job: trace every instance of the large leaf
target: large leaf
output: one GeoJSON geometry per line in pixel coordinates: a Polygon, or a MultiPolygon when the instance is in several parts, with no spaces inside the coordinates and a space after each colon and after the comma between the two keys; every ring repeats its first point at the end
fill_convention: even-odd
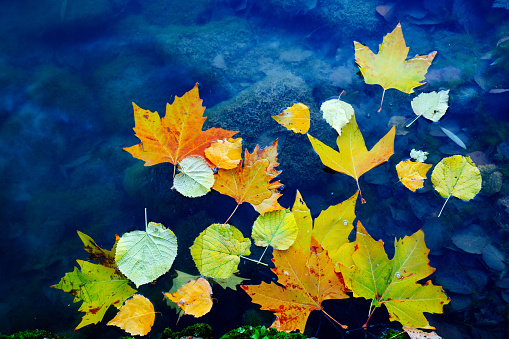
{"type": "Polygon", "coordinates": [[[195,280],[189,281],[173,293],[168,292],[164,293],[167,298],[175,303],[183,310],[184,314],[189,314],[199,318],[209,312],[212,307],[213,302],[211,297],[212,291],[210,284],[206,279],[200,277],[195,280]]]}
{"type": "Polygon", "coordinates": [[[243,236],[241,232],[236,228],[228,224],[212,224],[203,231],[195,240],[193,244],[190,248],[191,254],[198,270],[204,276],[220,279],[225,279],[231,276],[237,269],[241,255],[249,255],[250,251],[251,241],[243,236]]]}
{"type": "Polygon", "coordinates": [[[384,90],[384,94],[387,89],[393,88],[406,93],[413,93],[414,88],[423,84],[427,70],[434,58],[437,52],[433,52],[427,55],[418,55],[409,60],[406,60],[409,49],[405,43],[400,22],[391,34],[390,33],[385,36],[382,43],[379,48],[379,52],[376,55],[367,47],[354,40],[355,56],[356,61],[360,68],[366,84],[377,84],[382,86],[384,90]]]}
{"type": "Polygon", "coordinates": [[[462,200],[470,200],[474,198],[481,189],[482,183],[482,178],[479,170],[469,157],[465,157],[460,155],[455,155],[450,157],[444,158],[436,165],[432,173],[431,179],[435,189],[442,197],[447,198],[438,216],[440,217],[441,214],[445,205],[451,196],[457,197],[462,200]]]}
{"type": "Polygon", "coordinates": [[[296,103],[290,107],[287,107],[283,112],[276,116],[272,116],[278,123],[295,133],[299,133],[303,134],[307,133],[310,127],[310,113],[308,107],[302,103],[296,103]]]}
{"type": "Polygon", "coordinates": [[[118,309],[126,299],[133,295],[136,291],[129,286],[129,281],[123,277],[117,274],[114,268],[104,266],[90,263],[85,261],[77,260],[81,268],[81,272],[75,267],[73,272],[65,274],[58,284],[50,287],[60,289],[74,296],[74,302],[84,301],[78,311],[86,312],[76,330],[90,324],[94,324],[100,322],[110,305],[115,305],[118,309]]]}
{"type": "Polygon", "coordinates": [[[174,181],[174,187],[178,192],[187,197],[199,197],[208,193],[214,182],[214,173],[203,158],[195,156],[189,156],[181,161],[178,166],[180,173],[175,176],[174,181]]]}
{"type": "Polygon", "coordinates": [[[180,97],[176,96],[173,104],[167,104],[165,118],[160,118],[157,112],[152,112],[142,109],[133,103],[135,122],[134,130],[141,143],[124,149],[135,157],[145,161],[145,167],[165,162],[169,162],[176,165],[183,159],[192,155],[200,156],[205,159],[205,150],[214,141],[230,137],[237,133],[236,131],[229,131],[219,128],[211,128],[202,132],[202,127],[206,119],[203,115],[205,109],[199,96],[197,83],[194,88],[180,97]]]}
{"type": "MultiPolygon", "coordinates": [[[[368,152],[365,143],[354,116],[348,124],[342,130],[342,135],[337,138],[337,143],[339,152],[326,145],[317,139],[308,134],[309,139],[314,149],[318,154],[323,164],[328,167],[336,171],[350,176],[356,180],[359,191],[361,191],[358,180],[365,173],[382,163],[388,160],[394,153],[394,140],[396,128],[393,126],[389,132],[368,152]]],[[[361,192],[361,202],[365,203],[361,192]]]]}
{"type": "Polygon", "coordinates": [[[274,211],[258,216],[253,225],[252,233],[252,237],[256,245],[266,247],[270,245],[275,249],[280,250],[286,250],[293,244],[297,236],[298,228],[293,213],[288,210],[277,210],[279,211],[274,211]]]}
{"type": "Polygon", "coordinates": [[[278,190],[282,184],[278,181],[270,182],[282,172],[275,169],[278,165],[277,160],[277,138],[272,145],[262,149],[257,145],[251,155],[246,149],[244,157],[244,161],[239,163],[237,167],[229,170],[219,169],[216,178],[213,188],[219,192],[227,195],[235,199],[238,205],[247,202],[254,206],[261,205],[257,211],[261,214],[274,210],[282,209],[277,200],[281,195],[278,190]]]}
{"type": "Polygon", "coordinates": [[[426,178],[426,174],[428,170],[433,166],[422,162],[414,162],[409,160],[399,162],[396,166],[397,174],[402,184],[413,192],[423,187],[423,183],[426,178]]]}
{"type": "Polygon", "coordinates": [[[261,309],[273,311],[277,317],[272,326],[281,331],[290,331],[298,329],[303,333],[309,313],[314,310],[322,310],[322,301],[330,299],[339,299],[348,298],[342,277],[334,271],[334,267],[328,255],[317,242],[312,239],[309,257],[305,256],[302,250],[293,248],[283,251],[275,250],[273,254],[275,268],[271,270],[278,276],[278,285],[273,283],[269,284],[263,282],[259,285],[241,285],[242,289],[251,296],[253,302],[262,305],[261,309]]]}
{"type": "Polygon", "coordinates": [[[170,269],[177,254],[177,239],[174,233],[159,223],[150,222],[147,226],[146,231],[132,231],[124,234],[118,242],[115,257],[117,265],[121,272],[138,286],[152,282],[165,273],[170,269]]]}
{"type": "Polygon", "coordinates": [[[432,329],[422,312],[433,313],[443,313],[443,305],[450,301],[440,286],[435,286],[429,281],[422,285],[416,282],[433,274],[435,269],[429,266],[429,261],[427,256],[429,252],[424,243],[424,233],[420,230],[413,234],[395,242],[395,256],[390,260],[385,252],[382,240],[376,242],[366,231],[360,222],[358,222],[356,241],[348,245],[354,250],[348,263],[340,262],[340,268],[347,287],[352,290],[355,297],[361,297],[372,300],[373,309],[385,305],[389,313],[391,321],[398,321],[404,326],[416,328],[427,328],[432,329]]]}
{"type": "Polygon", "coordinates": [[[155,320],[155,313],[153,305],[150,300],[139,294],[135,294],[132,298],[128,299],[122,307],[120,307],[119,311],[115,317],[106,324],[117,326],[121,328],[132,335],[137,335],[144,336],[150,332],[155,320]]]}

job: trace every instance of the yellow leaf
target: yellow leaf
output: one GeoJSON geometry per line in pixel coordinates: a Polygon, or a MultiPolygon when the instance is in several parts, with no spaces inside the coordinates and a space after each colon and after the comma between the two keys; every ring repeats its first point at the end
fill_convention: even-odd
{"type": "Polygon", "coordinates": [[[184,312],[184,314],[192,315],[197,318],[202,316],[208,313],[212,307],[213,302],[211,297],[212,291],[210,284],[206,279],[200,277],[198,279],[189,281],[176,291],[172,293],[167,292],[163,294],[169,299],[177,304],[184,312]]]}
{"type": "Polygon", "coordinates": [[[293,213],[288,210],[278,210],[258,216],[253,225],[252,232],[252,238],[257,246],[269,247],[269,245],[278,250],[286,250],[293,244],[297,236],[298,230],[296,222],[293,213]]]}
{"type": "Polygon", "coordinates": [[[423,183],[426,178],[426,174],[428,170],[433,166],[422,162],[414,162],[410,160],[399,162],[396,166],[397,173],[399,178],[403,185],[412,191],[415,191],[423,187],[423,183]]]}
{"type": "Polygon", "coordinates": [[[313,223],[310,211],[303,199],[299,191],[297,190],[294,204],[292,208],[292,212],[294,216],[296,223],[298,227],[298,232],[297,237],[292,247],[297,250],[299,249],[302,250],[305,256],[309,258],[310,250],[311,235],[312,227],[313,223]]]}
{"type": "MultiPolygon", "coordinates": [[[[328,167],[336,171],[350,176],[356,180],[360,193],[361,191],[359,185],[358,179],[365,173],[382,163],[388,160],[394,153],[394,147],[395,127],[393,126],[389,132],[369,151],[366,148],[363,137],[356,122],[354,115],[349,123],[343,129],[343,135],[337,138],[337,143],[339,152],[326,145],[317,139],[308,134],[311,143],[314,149],[318,154],[323,164],[328,167]]],[[[361,203],[365,203],[361,192],[361,203]]]]}
{"type": "Polygon", "coordinates": [[[155,320],[155,315],[154,308],[150,300],[139,294],[135,294],[131,299],[127,300],[123,306],[119,310],[117,314],[107,325],[113,325],[121,328],[132,335],[137,335],[144,336],[150,332],[155,320]]]}
{"type": "Polygon", "coordinates": [[[235,139],[231,138],[229,139],[219,140],[212,143],[210,147],[205,150],[205,153],[207,157],[216,167],[226,169],[232,169],[236,167],[241,160],[242,154],[242,138],[235,139]]]}
{"type": "MultiPolygon", "coordinates": [[[[386,90],[392,88],[399,90],[406,93],[414,93],[413,89],[423,84],[427,70],[434,58],[437,52],[435,51],[427,55],[418,55],[409,60],[406,60],[409,49],[405,43],[400,22],[391,34],[390,33],[385,36],[382,43],[379,48],[379,52],[375,55],[368,47],[354,41],[355,53],[355,59],[360,68],[366,84],[377,84],[382,86],[384,90],[382,100],[386,90]]],[[[382,104],[379,110],[381,110],[382,104]]]]}
{"type": "Polygon", "coordinates": [[[470,200],[476,196],[481,189],[482,182],[482,178],[479,170],[469,157],[465,157],[460,155],[456,155],[442,159],[437,165],[436,165],[432,173],[431,179],[435,189],[442,197],[447,198],[438,216],[439,218],[445,205],[451,196],[457,197],[462,200],[470,200]]]}
{"type": "Polygon", "coordinates": [[[272,117],[280,124],[295,133],[299,133],[303,134],[307,133],[310,127],[310,113],[308,107],[302,103],[297,103],[292,106],[287,108],[283,112],[278,115],[272,117]]]}

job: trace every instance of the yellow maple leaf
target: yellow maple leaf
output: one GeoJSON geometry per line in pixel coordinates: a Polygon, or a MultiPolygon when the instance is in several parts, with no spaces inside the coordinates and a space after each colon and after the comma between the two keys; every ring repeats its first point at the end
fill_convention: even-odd
{"type": "Polygon", "coordinates": [[[216,167],[226,169],[233,169],[238,165],[242,158],[242,138],[235,139],[231,138],[229,139],[219,140],[212,143],[210,147],[205,150],[205,155],[216,167]]]}
{"type": "Polygon", "coordinates": [[[431,164],[427,164],[422,162],[416,162],[409,160],[399,162],[396,166],[397,173],[399,178],[403,185],[412,191],[416,192],[415,191],[423,187],[423,183],[426,178],[426,173],[432,166],[431,164]]]}
{"type": "Polygon", "coordinates": [[[199,318],[209,312],[212,307],[212,290],[209,282],[205,279],[200,277],[200,278],[190,281],[173,293],[167,292],[163,294],[178,305],[184,312],[184,314],[189,314],[199,318]]]}
{"type": "MultiPolygon", "coordinates": [[[[413,93],[414,88],[422,85],[428,68],[433,60],[437,52],[435,51],[427,55],[417,55],[410,60],[406,60],[409,49],[405,43],[400,22],[395,29],[384,37],[383,42],[380,46],[378,54],[375,54],[367,47],[354,40],[355,56],[356,61],[360,68],[366,84],[377,84],[383,86],[382,104],[384,96],[386,90],[392,88],[399,90],[406,93],[413,93]]],[[[378,113],[382,109],[381,103],[378,113]]]]}
{"type": "Polygon", "coordinates": [[[144,336],[150,332],[155,320],[155,314],[153,305],[150,300],[139,294],[135,294],[132,298],[127,300],[124,305],[120,307],[119,311],[115,317],[106,324],[117,326],[121,328],[130,334],[144,336]]]}

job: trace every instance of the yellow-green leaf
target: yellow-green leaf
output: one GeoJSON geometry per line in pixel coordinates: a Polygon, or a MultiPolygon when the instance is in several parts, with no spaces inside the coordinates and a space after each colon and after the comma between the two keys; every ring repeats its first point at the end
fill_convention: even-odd
{"type": "Polygon", "coordinates": [[[431,179],[435,189],[442,197],[447,198],[438,216],[440,217],[441,214],[445,205],[451,196],[457,197],[462,200],[470,200],[474,198],[481,189],[482,182],[482,178],[479,170],[469,157],[465,157],[460,155],[456,155],[442,159],[437,165],[436,165],[432,173],[431,179]]]}
{"type": "Polygon", "coordinates": [[[196,156],[189,156],[181,161],[178,166],[180,173],[175,176],[174,181],[174,187],[178,192],[187,197],[191,197],[191,198],[203,196],[209,192],[214,183],[214,173],[203,158],[196,156]]]}
{"type": "Polygon", "coordinates": [[[399,162],[396,166],[397,173],[400,180],[403,185],[412,191],[415,191],[423,187],[423,183],[426,178],[426,174],[428,170],[433,166],[422,162],[414,162],[410,160],[399,162]]]}
{"type": "Polygon", "coordinates": [[[85,234],[77,230],[77,232],[84,245],[84,249],[90,254],[88,259],[93,260],[97,260],[100,264],[104,266],[109,267],[116,269],[117,267],[115,260],[115,255],[116,243],[111,250],[106,250],[99,247],[92,238],[85,234]]]}
{"type": "Polygon", "coordinates": [[[423,328],[434,329],[429,324],[423,313],[443,313],[443,305],[450,301],[440,286],[435,286],[429,281],[423,285],[416,282],[427,277],[436,270],[429,266],[428,254],[429,250],[424,243],[424,234],[421,229],[412,235],[399,240],[395,240],[395,256],[390,260],[385,252],[382,240],[376,242],[366,231],[360,222],[357,225],[357,234],[351,259],[348,265],[340,264],[341,272],[345,280],[346,286],[351,289],[355,297],[362,297],[368,299],[373,299],[372,305],[376,308],[385,305],[389,313],[391,321],[398,321],[404,326],[416,328],[423,328]]]}
{"type": "Polygon", "coordinates": [[[191,254],[198,269],[202,275],[218,279],[225,279],[231,276],[237,269],[241,255],[249,255],[251,242],[249,239],[243,237],[242,233],[236,228],[228,224],[212,224],[203,231],[195,240],[193,244],[190,248],[191,254]]]}
{"type": "Polygon", "coordinates": [[[77,327],[76,330],[90,324],[95,324],[101,321],[109,306],[113,305],[120,308],[124,301],[137,292],[129,286],[129,281],[118,274],[114,268],[104,266],[84,261],[78,260],[77,261],[81,268],[81,272],[75,267],[73,272],[66,274],[57,285],[50,286],[69,293],[74,296],[74,302],[84,301],[78,310],[86,313],[77,327]]]}
{"type": "Polygon", "coordinates": [[[443,90],[438,92],[422,93],[413,99],[411,103],[412,108],[417,117],[405,127],[408,127],[418,118],[422,115],[426,118],[434,122],[438,121],[446,112],[448,108],[449,90],[443,90]]]}
{"type": "Polygon", "coordinates": [[[292,208],[292,212],[294,216],[298,229],[297,237],[292,247],[297,250],[299,249],[302,250],[305,256],[309,258],[310,252],[311,235],[312,227],[313,223],[310,211],[303,199],[299,191],[297,190],[294,204],[292,208]]]}
{"type": "MultiPolygon", "coordinates": [[[[364,139],[355,120],[355,116],[352,116],[351,120],[343,129],[343,134],[337,138],[337,143],[339,152],[326,145],[317,139],[308,134],[311,143],[314,149],[318,154],[323,164],[328,167],[338,172],[348,175],[355,179],[360,192],[358,179],[365,173],[382,163],[388,160],[394,153],[394,148],[395,126],[369,151],[368,151],[365,145],[364,139]]],[[[361,202],[365,203],[361,192],[361,202]]]]}
{"type": "Polygon", "coordinates": [[[266,213],[263,215],[258,216],[254,223],[251,236],[254,241],[255,245],[265,247],[269,246],[269,245],[278,250],[286,250],[293,244],[297,236],[298,228],[293,213],[288,210],[279,210],[266,213]]]}
{"type": "Polygon", "coordinates": [[[307,133],[310,127],[310,115],[309,108],[305,104],[301,103],[296,103],[290,107],[286,108],[283,112],[276,116],[272,116],[274,120],[283,126],[295,133],[299,133],[303,134],[307,133]]]}
{"type": "Polygon", "coordinates": [[[354,110],[352,106],[345,102],[338,99],[331,99],[322,103],[320,110],[322,111],[323,117],[333,128],[337,131],[338,135],[341,135],[342,128],[349,122],[354,114],[354,110]]]}

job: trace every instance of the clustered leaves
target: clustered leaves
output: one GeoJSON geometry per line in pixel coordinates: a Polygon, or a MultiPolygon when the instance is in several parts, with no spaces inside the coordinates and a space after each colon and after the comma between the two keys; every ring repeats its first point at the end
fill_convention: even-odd
{"type": "MultiPolygon", "coordinates": [[[[442,313],[444,305],[450,301],[440,286],[436,286],[427,278],[436,270],[430,266],[422,229],[404,239],[394,239],[394,257],[388,258],[382,240],[375,241],[357,219],[354,242],[349,240],[356,218],[355,209],[358,196],[364,204],[359,182],[362,175],[388,160],[394,155],[395,125],[368,151],[356,120],[353,107],[339,98],[325,101],[321,106],[323,117],[338,134],[336,150],[307,133],[310,127],[310,111],[304,103],[297,103],[272,118],[294,133],[305,134],[324,165],[356,180],[358,190],[349,199],[323,210],[314,220],[299,190],[291,210],[281,206],[278,201],[282,184],[278,180],[277,139],[264,149],[257,145],[251,153],[246,149],[242,158],[242,138],[232,139],[237,132],[214,128],[203,131],[204,111],[197,86],[167,106],[165,118],[134,105],[135,132],[141,143],[124,149],[149,166],[165,162],[173,164],[173,188],[186,197],[198,197],[207,194],[211,189],[234,198],[238,206],[247,202],[260,214],[254,222],[251,236],[255,245],[273,249],[273,272],[277,277],[277,282],[240,286],[254,301],[277,316],[272,327],[282,331],[304,330],[310,313],[318,309],[343,328],[348,328],[326,312],[322,305],[324,300],[360,297],[373,300],[364,327],[376,309],[385,304],[392,321],[399,321],[408,333],[419,333],[415,328],[433,329],[423,313],[442,313]]],[[[66,274],[57,285],[52,286],[74,295],[74,302],[83,302],[79,310],[85,314],[76,329],[101,321],[110,305],[114,306],[120,311],[107,325],[116,325],[133,335],[147,335],[156,319],[153,304],[131,287],[153,282],[170,270],[177,254],[177,236],[160,223],[145,224],[145,231],[131,231],[117,238],[112,250],[103,250],[88,236],[78,231],[91,260],[97,260],[99,264],[78,260],[80,268],[66,274]]],[[[241,258],[265,265],[262,261],[249,258],[251,243],[235,226],[227,224],[229,218],[222,224],[213,224],[205,228],[196,238],[189,250],[201,277],[178,271],[170,291],[163,293],[169,305],[176,308],[179,315],[188,314],[198,318],[209,312],[213,306],[211,282],[233,289],[245,279],[235,275],[241,258]]],[[[391,87],[407,93],[420,86],[436,52],[406,60],[408,50],[399,25],[385,37],[377,55],[358,42],[354,42],[356,60],[367,84],[380,84],[385,91],[391,87]]],[[[469,157],[455,155],[443,159],[435,166],[431,178],[435,190],[448,201],[451,196],[464,200],[471,200],[481,189],[481,174],[469,157]]],[[[412,150],[411,155],[416,161],[406,160],[396,164],[397,174],[402,184],[412,191],[422,188],[431,164],[425,164],[427,152],[412,150]]],[[[444,115],[448,107],[448,90],[418,95],[411,104],[415,114],[436,122],[444,115]]],[[[454,134],[442,128],[457,144],[463,143],[454,134]]]]}

